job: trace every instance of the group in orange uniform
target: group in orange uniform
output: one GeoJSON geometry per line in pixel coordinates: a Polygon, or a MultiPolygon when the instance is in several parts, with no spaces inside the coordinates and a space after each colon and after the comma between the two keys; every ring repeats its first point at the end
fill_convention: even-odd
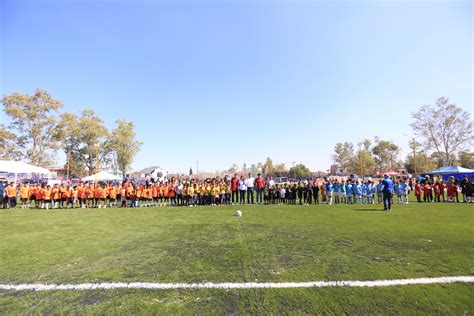
{"type": "Polygon", "coordinates": [[[149,183],[137,184],[132,181],[126,181],[122,185],[101,183],[95,185],[91,183],[80,183],[76,185],[40,185],[36,183],[30,186],[26,181],[17,188],[12,182],[5,189],[9,202],[9,206],[15,208],[17,197],[20,198],[22,208],[56,209],[61,208],[91,208],[122,207],[138,207],[176,205],[205,205],[230,204],[231,189],[229,181],[215,179],[202,181],[198,180],[182,181],[174,179],[166,183],[149,183]]]}

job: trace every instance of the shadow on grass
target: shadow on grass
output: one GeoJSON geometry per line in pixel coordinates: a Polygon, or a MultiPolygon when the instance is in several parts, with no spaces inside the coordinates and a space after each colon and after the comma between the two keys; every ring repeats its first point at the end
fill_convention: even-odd
{"type": "Polygon", "coordinates": [[[373,212],[375,211],[384,212],[384,210],[380,208],[376,208],[364,209],[359,209],[353,208],[354,211],[364,211],[373,212]]]}

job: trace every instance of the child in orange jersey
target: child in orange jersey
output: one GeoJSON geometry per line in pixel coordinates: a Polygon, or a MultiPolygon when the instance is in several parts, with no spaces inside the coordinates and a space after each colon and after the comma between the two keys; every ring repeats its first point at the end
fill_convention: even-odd
{"type": "Polygon", "coordinates": [[[109,206],[112,207],[116,206],[116,200],[118,192],[117,191],[117,187],[114,185],[110,185],[108,189],[109,206]]]}
{"type": "Polygon", "coordinates": [[[25,182],[20,188],[20,197],[22,205],[21,208],[23,209],[29,207],[28,203],[28,199],[30,194],[30,189],[27,182],[25,182]]]}
{"type": "Polygon", "coordinates": [[[152,193],[153,205],[156,207],[158,203],[158,188],[157,184],[154,184],[152,187],[152,193]]]}
{"type": "Polygon", "coordinates": [[[67,189],[65,185],[66,184],[61,184],[61,186],[59,188],[59,206],[60,208],[64,208],[66,206],[67,202],[68,195],[67,193],[67,189]]]}
{"type": "Polygon", "coordinates": [[[75,208],[79,206],[79,199],[78,194],[79,196],[79,191],[77,187],[78,186],[74,186],[72,190],[72,207],[75,208]]]}
{"type": "Polygon", "coordinates": [[[38,207],[38,205],[36,199],[37,192],[39,189],[37,183],[34,183],[32,187],[30,188],[29,193],[30,196],[29,197],[30,205],[28,206],[37,207],[38,207]],[[32,206],[32,205],[34,201],[34,205],[32,206]]]}
{"type": "Polygon", "coordinates": [[[153,188],[151,185],[148,189],[147,200],[147,206],[152,206],[153,202],[153,188]]]}
{"type": "Polygon", "coordinates": [[[38,189],[36,192],[36,201],[37,207],[42,208],[43,208],[44,204],[44,190],[46,187],[47,186],[43,183],[38,189]]]}
{"type": "Polygon", "coordinates": [[[89,208],[93,207],[94,201],[94,189],[92,186],[92,184],[90,184],[86,187],[85,191],[86,199],[86,207],[89,208]]]}
{"type": "Polygon", "coordinates": [[[60,202],[59,193],[59,188],[57,184],[55,184],[52,189],[51,192],[52,209],[53,208],[58,208],[59,206],[59,200],[60,202]]]}
{"type": "Polygon", "coordinates": [[[52,199],[52,191],[51,186],[47,185],[45,189],[44,187],[42,194],[43,194],[43,208],[49,209],[52,199]]]}
{"type": "Polygon", "coordinates": [[[126,191],[127,203],[129,207],[134,207],[135,205],[135,190],[132,184],[133,183],[129,183],[128,187],[126,187],[126,191]]]}
{"type": "Polygon", "coordinates": [[[121,207],[126,207],[127,205],[127,191],[125,185],[124,185],[120,188],[121,192],[121,196],[120,199],[121,203],[121,207]]]}
{"type": "Polygon", "coordinates": [[[16,208],[17,200],[17,190],[13,182],[11,182],[5,189],[5,193],[8,200],[8,204],[9,208],[16,208]]]}

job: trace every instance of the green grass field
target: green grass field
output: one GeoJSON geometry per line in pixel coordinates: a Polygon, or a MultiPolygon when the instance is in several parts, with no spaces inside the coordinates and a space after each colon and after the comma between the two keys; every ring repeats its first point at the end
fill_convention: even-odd
{"type": "MultiPolygon", "coordinates": [[[[342,280],[363,280],[474,275],[474,205],[462,204],[413,204],[396,206],[391,213],[381,211],[381,206],[326,206],[237,206],[221,207],[61,210],[0,210],[0,283],[161,282],[284,282],[342,280]],[[232,216],[236,209],[242,209],[243,218],[232,216]]],[[[381,288],[337,288],[218,290],[133,290],[129,289],[37,292],[0,291],[0,314],[54,313],[179,314],[313,314],[317,313],[384,314],[474,314],[474,283],[442,285],[417,285],[381,288]]]]}

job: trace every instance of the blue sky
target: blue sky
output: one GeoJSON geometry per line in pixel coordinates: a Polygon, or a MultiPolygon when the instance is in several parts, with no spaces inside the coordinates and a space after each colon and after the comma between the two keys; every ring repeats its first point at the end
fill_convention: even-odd
{"type": "MultiPolygon", "coordinates": [[[[434,103],[438,97],[445,96],[472,113],[473,105],[473,9],[471,1],[140,1],[16,1],[2,0],[0,8],[1,63],[0,91],[2,95],[18,92],[31,93],[38,87],[46,89],[65,104],[63,110],[77,113],[84,108],[93,108],[112,129],[116,118],[124,118],[136,124],[138,137],[144,144],[133,165],[136,170],[151,165],[161,165],[169,171],[186,171],[198,161],[202,170],[212,171],[229,167],[234,162],[240,165],[263,161],[268,155],[276,162],[302,162],[315,171],[328,169],[335,142],[358,141],[375,136],[394,141],[404,148],[402,156],[406,155],[408,138],[402,133],[410,133],[410,114],[423,104],[434,103]]],[[[2,112],[0,122],[7,122],[2,112]]]]}

